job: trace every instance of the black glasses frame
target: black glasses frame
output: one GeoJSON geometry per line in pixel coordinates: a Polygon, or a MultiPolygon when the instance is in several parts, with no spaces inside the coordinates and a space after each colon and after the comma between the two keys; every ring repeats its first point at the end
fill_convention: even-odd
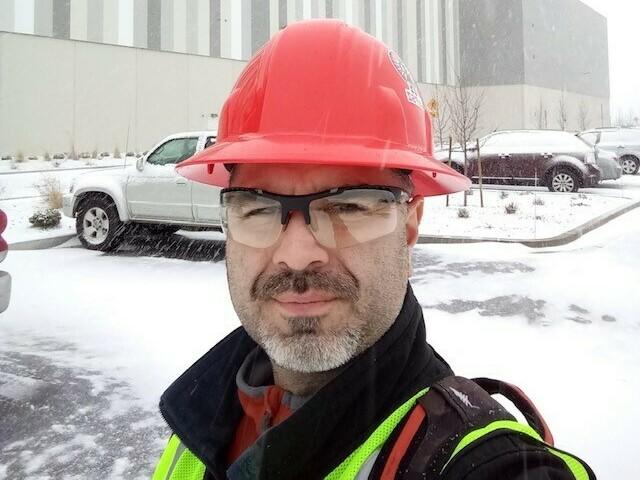
{"type": "Polygon", "coordinates": [[[311,225],[310,210],[310,202],[345,192],[351,190],[377,190],[386,191],[392,193],[397,203],[407,203],[410,199],[410,195],[404,190],[397,187],[373,185],[360,185],[356,186],[339,187],[311,194],[305,195],[285,195],[277,194],[259,189],[238,187],[236,188],[226,188],[220,191],[220,205],[224,208],[224,194],[231,192],[248,192],[277,201],[281,207],[281,224],[286,225],[293,211],[298,211],[302,213],[307,225],[311,225]]]}

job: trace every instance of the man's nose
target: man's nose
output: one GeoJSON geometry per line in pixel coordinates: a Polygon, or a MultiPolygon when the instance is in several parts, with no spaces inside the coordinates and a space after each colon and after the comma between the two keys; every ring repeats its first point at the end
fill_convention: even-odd
{"type": "Polygon", "coordinates": [[[272,257],[273,263],[280,267],[285,266],[292,270],[301,271],[311,267],[318,267],[327,264],[329,260],[328,252],[318,243],[305,222],[304,217],[301,212],[293,212],[290,217],[286,229],[282,233],[272,257]]]}

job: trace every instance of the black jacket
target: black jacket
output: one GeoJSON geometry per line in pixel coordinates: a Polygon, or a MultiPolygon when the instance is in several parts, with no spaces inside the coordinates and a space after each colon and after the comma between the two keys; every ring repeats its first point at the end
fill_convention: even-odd
{"type": "MultiPolygon", "coordinates": [[[[402,309],[393,325],[376,344],[349,362],[340,374],[308,400],[286,421],[266,431],[256,442],[228,471],[229,478],[274,480],[323,478],[342,462],[346,456],[359,447],[388,415],[418,391],[453,373],[448,365],[426,341],[426,331],[421,309],[409,285],[402,309]]],[[[241,327],[222,340],[175,381],[162,396],[160,404],[161,413],[181,442],[207,466],[207,478],[221,480],[227,477],[226,453],[243,412],[238,399],[235,378],[241,363],[256,345],[241,327]]],[[[448,478],[475,480],[487,479],[560,480],[573,478],[565,469],[562,461],[514,434],[498,436],[472,450],[448,472],[448,478]]],[[[373,469],[371,478],[380,473],[389,447],[383,449],[373,469]]]]}

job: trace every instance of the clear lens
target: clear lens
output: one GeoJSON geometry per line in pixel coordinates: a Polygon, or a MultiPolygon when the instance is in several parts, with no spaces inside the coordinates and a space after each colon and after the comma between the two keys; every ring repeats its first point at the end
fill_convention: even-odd
{"type": "MultiPolygon", "coordinates": [[[[310,230],[319,243],[328,248],[343,248],[377,239],[394,231],[398,221],[398,203],[392,192],[379,189],[352,189],[313,200],[309,203],[310,230]]],[[[267,248],[275,244],[283,230],[282,219],[282,206],[278,201],[250,191],[228,191],[222,195],[222,226],[230,239],[254,248],[267,248]]]]}
{"type": "Polygon", "coordinates": [[[382,237],[394,231],[397,225],[398,213],[398,205],[392,192],[383,190],[367,189],[354,189],[312,201],[310,205],[311,227],[313,233],[319,243],[330,248],[342,248],[369,241],[382,237]]]}
{"type": "Polygon", "coordinates": [[[223,212],[222,219],[223,227],[229,237],[238,242],[256,248],[266,248],[276,242],[282,230],[280,204],[276,201],[247,191],[232,191],[223,193],[222,200],[223,212]]]}

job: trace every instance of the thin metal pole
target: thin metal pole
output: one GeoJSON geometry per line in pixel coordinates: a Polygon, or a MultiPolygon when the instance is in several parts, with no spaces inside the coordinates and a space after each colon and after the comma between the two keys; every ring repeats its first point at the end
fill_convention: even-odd
{"type": "Polygon", "coordinates": [[[479,179],[480,201],[481,208],[485,207],[484,206],[483,197],[483,182],[482,165],[479,139],[476,139],[476,148],[478,167],[479,179]]]}

